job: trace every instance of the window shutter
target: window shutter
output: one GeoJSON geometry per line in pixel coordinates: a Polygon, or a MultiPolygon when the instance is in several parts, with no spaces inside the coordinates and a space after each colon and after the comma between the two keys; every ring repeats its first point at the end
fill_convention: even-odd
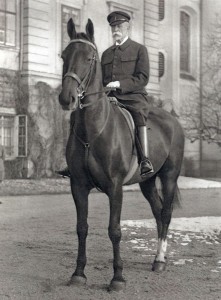
{"type": "Polygon", "coordinates": [[[165,69],[165,58],[163,53],[161,52],[159,52],[159,78],[163,77],[165,69]]]}
{"type": "Polygon", "coordinates": [[[190,71],[190,16],[185,12],[181,11],[180,16],[180,69],[181,71],[189,73],[190,71]]]}
{"type": "Polygon", "coordinates": [[[164,19],[165,15],[165,1],[163,0],[159,0],[159,21],[162,21],[164,19]]]}
{"type": "Polygon", "coordinates": [[[23,157],[27,156],[27,116],[25,115],[18,115],[18,157],[23,157]]]}

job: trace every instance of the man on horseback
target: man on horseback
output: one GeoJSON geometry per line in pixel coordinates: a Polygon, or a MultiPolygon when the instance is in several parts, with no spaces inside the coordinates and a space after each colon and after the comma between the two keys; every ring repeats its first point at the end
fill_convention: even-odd
{"type": "Polygon", "coordinates": [[[149,110],[147,93],[145,89],[149,79],[149,62],[148,53],[146,47],[134,41],[129,38],[130,17],[127,13],[120,11],[114,11],[108,15],[107,19],[111,27],[112,34],[114,41],[114,45],[105,50],[102,56],[101,60],[103,76],[103,82],[104,86],[115,89],[110,92],[109,96],[114,97],[131,113],[136,127],[136,138],[140,161],[141,176],[145,176],[145,175],[153,172],[153,166],[148,158],[149,154],[148,144],[146,123],[149,110]]]}
{"type": "MultiPolygon", "coordinates": [[[[108,15],[107,19],[111,27],[112,33],[115,43],[102,54],[101,62],[103,77],[103,85],[115,90],[110,91],[109,96],[117,99],[132,115],[136,129],[136,142],[139,156],[140,168],[141,177],[153,172],[154,172],[152,164],[148,158],[149,154],[147,133],[146,122],[149,111],[147,93],[145,89],[149,79],[149,60],[147,50],[145,46],[133,41],[129,37],[129,26],[130,17],[126,12],[116,11],[108,15]]],[[[64,168],[66,169],[56,172],[63,177],[69,177],[70,175],[68,168],[64,168]]]]}

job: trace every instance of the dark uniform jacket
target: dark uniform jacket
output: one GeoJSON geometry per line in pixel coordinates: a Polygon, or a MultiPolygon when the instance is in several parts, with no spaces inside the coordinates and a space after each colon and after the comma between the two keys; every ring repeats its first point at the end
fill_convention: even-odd
{"type": "Polygon", "coordinates": [[[119,46],[114,45],[109,48],[102,54],[101,62],[102,66],[103,80],[104,87],[111,81],[120,81],[120,88],[112,92],[112,96],[115,97],[130,110],[135,120],[135,125],[144,125],[149,111],[147,93],[145,89],[149,79],[149,62],[148,53],[146,47],[128,38],[126,42],[119,46]]]}

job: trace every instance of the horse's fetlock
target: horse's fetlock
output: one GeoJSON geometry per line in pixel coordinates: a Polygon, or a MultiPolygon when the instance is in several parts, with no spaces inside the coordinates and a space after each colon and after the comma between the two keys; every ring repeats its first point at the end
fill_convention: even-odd
{"type": "Polygon", "coordinates": [[[80,266],[80,269],[82,269],[82,267],[85,267],[87,262],[87,261],[86,257],[81,257],[83,258],[78,258],[77,261],[77,266],[80,266]]]}
{"type": "Polygon", "coordinates": [[[116,274],[117,271],[118,272],[122,272],[123,268],[123,262],[121,259],[119,260],[116,262],[115,260],[113,264],[113,268],[116,274]]]}

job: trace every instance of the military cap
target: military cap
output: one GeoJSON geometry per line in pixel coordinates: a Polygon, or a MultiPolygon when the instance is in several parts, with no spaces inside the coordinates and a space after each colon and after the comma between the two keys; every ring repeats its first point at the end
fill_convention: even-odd
{"type": "Polygon", "coordinates": [[[129,22],[130,18],[129,14],[126,13],[121,11],[113,11],[115,12],[111,12],[107,17],[108,23],[109,21],[110,26],[113,26],[118,25],[124,22],[129,22]]]}

